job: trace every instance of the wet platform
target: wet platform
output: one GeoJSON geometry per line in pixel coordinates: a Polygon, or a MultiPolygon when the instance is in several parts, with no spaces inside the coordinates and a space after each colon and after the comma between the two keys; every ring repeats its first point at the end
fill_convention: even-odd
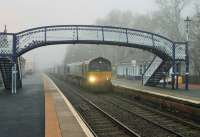
{"type": "Polygon", "coordinates": [[[128,80],[122,79],[113,79],[112,81],[113,85],[120,87],[122,87],[135,90],[138,91],[151,94],[154,95],[165,97],[171,98],[177,100],[186,101],[184,102],[189,102],[191,103],[200,105],[200,86],[194,85],[196,86],[191,87],[191,89],[189,90],[180,89],[176,90],[173,90],[169,88],[165,88],[155,87],[143,86],[141,82],[137,81],[128,80]]]}
{"type": "Polygon", "coordinates": [[[45,121],[44,108],[44,95],[42,82],[41,77],[40,75],[34,75],[30,76],[27,76],[23,81],[23,88],[17,91],[16,95],[5,94],[7,93],[1,89],[0,94],[0,137],[44,137],[44,125],[45,121]]]}
{"type": "Polygon", "coordinates": [[[17,94],[13,95],[6,93],[5,89],[1,88],[0,91],[0,137],[93,137],[93,135],[79,116],[73,107],[67,99],[51,80],[47,76],[40,74],[35,74],[31,75],[27,75],[23,80],[23,89],[17,90],[17,94]]]}
{"type": "Polygon", "coordinates": [[[93,135],[85,124],[80,117],[71,104],[58,88],[48,76],[44,75],[43,77],[44,81],[45,101],[45,137],[93,137],[93,135]]]}

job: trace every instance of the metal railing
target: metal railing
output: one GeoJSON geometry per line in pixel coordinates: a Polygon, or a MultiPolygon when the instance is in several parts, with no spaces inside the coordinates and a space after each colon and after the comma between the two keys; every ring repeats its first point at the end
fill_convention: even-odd
{"type": "Polygon", "coordinates": [[[172,59],[172,54],[173,47],[174,42],[177,47],[176,50],[176,59],[185,60],[185,43],[176,43],[167,38],[160,35],[145,31],[138,30],[129,28],[116,27],[108,26],[84,25],[58,25],[54,26],[47,26],[30,29],[16,33],[0,33],[0,56],[10,54],[11,56],[16,43],[16,47],[17,57],[28,51],[34,48],[47,45],[60,44],[74,44],[78,43],[83,44],[96,44],[117,45],[121,45],[119,46],[138,48],[148,50],[161,58],[165,58],[167,57],[172,59]],[[13,42],[15,35],[17,41],[13,42]]]}
{"type": "MultiPolygon", "coordinates": [[[[167,57],[172,58],[172,51],[173,41],[160,35],[149,32],[138,30],[126,28],[106,26],[84,25],[61,25],[57,26],[48,26],[31,29],[16,33],[17,39],[17,50],[18,56],[34,48],[41,46],[49,45],[54,44],[74,44],[78,43],[83,44],[99,44],[118,45],[126,47],[130,47],[144,49],[148,50],[152,52],[158,56],[162,58],[166,58],[167,57]]],[[[180,49],[183,51],[185,49],[180,49]]]]}
{"type": "Polygon", "coordinates": [[[156,71],[163,61],[162,59],[157,56],[156,56],[151,63],[144,73],[143,76],[143,85],[145,85],[151,77],[155,71],[156,71]]]}

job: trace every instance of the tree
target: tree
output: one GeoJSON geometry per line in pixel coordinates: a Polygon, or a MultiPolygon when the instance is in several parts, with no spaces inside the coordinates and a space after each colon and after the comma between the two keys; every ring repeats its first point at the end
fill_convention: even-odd
{"type": "Polygon", "coordinates": [[[160,30],[159,29],[160,33],[167,35],[169,38],[175,41],[181,41],[185,40],[184,31],[184,20],[182,17],[182,13],[187,6],[191,1],[192,0],[156,0],[156,2],[159,8],[159,11],[155,12],[154,15],[154,21],[155,19],[157,23],[155,23],[159,26],[160,30]]]}

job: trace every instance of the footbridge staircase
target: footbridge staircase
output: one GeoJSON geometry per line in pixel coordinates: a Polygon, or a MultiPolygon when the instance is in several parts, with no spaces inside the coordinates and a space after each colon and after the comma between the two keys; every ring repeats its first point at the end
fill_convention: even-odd
{"type": "MultiPolygon", "coordinates": [[[[0,69],[3,82],[4,87],[9,90],[11,89],[12,85],[12,65],[13,65],[11,60],[7,58],[0,58],[0,69]]],[[[17,88],[21,88],[22,86],[22,82],[21,67],[20,61],[21,60],[17,59],[16,70],[17,70],[16,77],[17,81],[16,79],[16,86],[17,88]]]]}
{"type": "Polygon", "coordinates": [[[142,77],[143,77],[143,85],[154,86],[158,85],[160,82],[160,81],[164,76],[167,71],[168,73],[171,67],[172,67],[172,63],[169,61],[165,61],[160,58],[156,56],[155,56],[152,61],[147,68],[142,77]]]}
{"type": "Polygon", "coordinates": [[[164,57],[162,58],[155,55],[151,62],[150,61],[149,65],[144,72],[142,76],[143,84],[143,85],[152,86],[156,86],[161,83],[160,82],[162,79],[163,81],[166,76],[166,73],[170,73],[169,72],[171,68],[173,70],[172,74],[176,75],[176,63],[173,63],[175,62],[184,61],[185,59],[185,54],[183,49],[186,49],[183,47],[185,46],[180,44],[175,47],[174,52],[177,54],[173,57],[175,58],[174,62],[172,61],[174,60],[166,57],[164,57]]]}

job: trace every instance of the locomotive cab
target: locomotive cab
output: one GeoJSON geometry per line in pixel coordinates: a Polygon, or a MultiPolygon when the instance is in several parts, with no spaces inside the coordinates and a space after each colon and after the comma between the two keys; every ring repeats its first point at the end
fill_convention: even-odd
{"type": "Polygon", "coordinates": [[[111,87],[111,79],[112,75],[111,70],[112,72],[111,66],[111,62],[108,60],[104,58],[100,57],[95,59],[94,59],[89,62],[88,67],[88,71],[86,75],[86,77],[87,85],[88,85],[94,89],[95,88],[99,88],[100,90],[105,89],[107,89],[111,87]]]}
{"type": "Polygon", "coordinates": [[[87,81],[91,84],[102,85],[108,83],[110,83],[111,77],[112,76],[111,71],[111,62],[108,60],[101,57],[100,57],[98,58],[97,58],[91,61],[90,62],[88,66],[88,68],[87,81]]]}

